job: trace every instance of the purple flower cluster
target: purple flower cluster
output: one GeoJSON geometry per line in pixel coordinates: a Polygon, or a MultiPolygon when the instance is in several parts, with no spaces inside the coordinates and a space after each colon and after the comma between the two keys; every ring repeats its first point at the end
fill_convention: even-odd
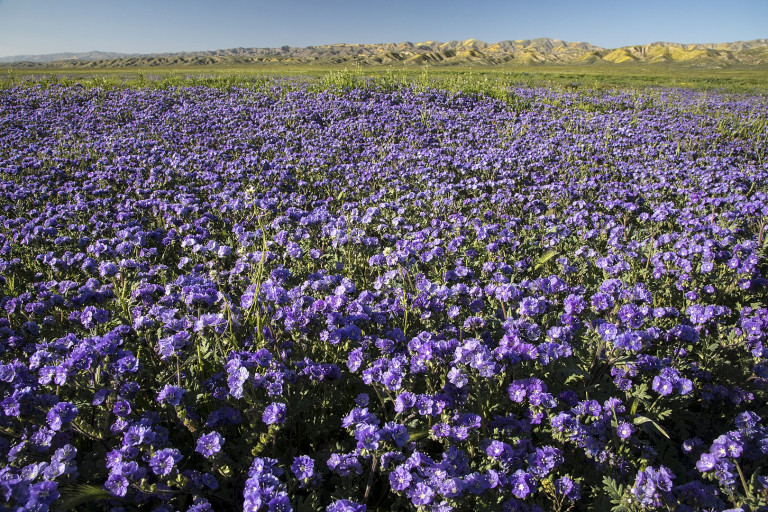
{"type": "Polygon", "coordinates": [[[272,510],[292,510],[285,484],[281,482],[280,478],[283,474],[283,470],[279,468],[277,460],[268,458],[255,458],[248,471],[248,478],[245,483],[243,508],[247,511],[272,510]]]}
{"type": "Polygon", "coordinates": [[[513,88],[506,103],[477,95],[378,84],[345,90],[285,79],[225,90],[205,87],[118,89],[23,85],[0,91],[0,509],[55,510],[86,485],[101,489],[104,506],[164,510],[489,510],[533,511],[622,507],[628,510],[758,510],[768,502],[768,433],[762,419],[768,416],[768,170],[765,98],[674,90],[589,91],[513,88]]]}
{"type": "Polygon", "coordinates": [[[634,484],[631,490],[631,493],[642,508],[655,508],[664,504],[668,504],[674,501],[671,499],[672,481],[676,476],[667,468],[661,465],[659,468],[649,467],[638,473],[634,484]]]}
{"type": "MultiPolygon", "coordinates": [[[[739,491],[746,493],[751,489],[737,489],[746,483],[743,479],[744,470],[755,469],[755,464],[760,464],[768,454],[768,428],[760,424],[761,418],[753,412],[745,412],[738,415],[735,420],[736,429],[725,433],[715,438],[707,451],[701,451],[696,467],[704,476],[717,482],[722,490],[729,494],[739,491]]],[[[768,490],[768,481],[764,478],[758,480],[762,491],[768,490]]]]}

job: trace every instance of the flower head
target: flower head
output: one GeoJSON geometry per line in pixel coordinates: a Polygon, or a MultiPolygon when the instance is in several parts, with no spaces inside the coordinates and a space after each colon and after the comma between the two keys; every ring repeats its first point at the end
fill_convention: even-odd
{"type": "Polygon", "coordinates": [[[199,437],[195,451],[206,457],[210,457],[219,452],[225,440],[215,431],[199,437]]]}
{"type": "Polygon", "coordinates": [[[306,480],[310,478],[314,475],[314,460],[308,456],[304,455],[295,458],[291,466],[291,470],[298,480],[306,480]]]}
{"type": "Polygon", "coordinates": [[[265,424],[269,425],[276,424],[281,424],[285,421],[286,415],[286,405],[282,403],[273,402],[265,408],[265,410],[262,416],[262,420],[265,424]]]}

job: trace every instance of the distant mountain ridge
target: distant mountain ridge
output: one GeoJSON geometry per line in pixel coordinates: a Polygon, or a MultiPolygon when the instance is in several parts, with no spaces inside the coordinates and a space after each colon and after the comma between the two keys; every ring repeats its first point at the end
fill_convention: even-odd
{"type": "Polygon", "coordinates": [[[79,68],[181,66],[272,63],[277,64],[355,64],[366,66],[399,64],[404,65],[433,65],[437,66],[468,65],[496,66],[500,65],[628,63],[671,64],[701,67],[768,66],[768,39],[722,43],[691,44],[660,42],[609,49],[582,42],[569,42],[557,39],[539,38],[488,43],[474,39],[444,42],[429,41],[376,44],[337,44],[303,47],[257,48],[238,48],[209,51],[147,54],[126,54],[106,52],[66,53],[1,57],[0,64],[12,64],[16,67],[75,67],[79,68]]]}

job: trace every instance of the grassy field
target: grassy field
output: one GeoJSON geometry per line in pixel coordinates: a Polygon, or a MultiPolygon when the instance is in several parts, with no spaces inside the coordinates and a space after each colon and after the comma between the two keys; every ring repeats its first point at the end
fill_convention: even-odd
{"type": "Polygon", "coordinates": [[[219,87],[258,85],[275,78],[292,77],[314,80],[330,85],[352,86],[367,84],[372,80],[380,85],[414,84],[470,92],[493,92],[512,86],[541,86],[561,89],[596,90],[623,88],[673,87],[741,93],[768,94],[768,70],[755,68],[701,69],[659,65],[620,65],[477,67],[445,67],[397,68],[389,66],[353,68],[329,65],[260,65],[244,67],[221,66],[199,67],[172,67],[92,69],[15,69],[11,67],[0,67],[0,86],[7,86],[22,82],[81,84],[87,86],[135,86],[164,87],[190,85],[209,85],[219,87]]]}

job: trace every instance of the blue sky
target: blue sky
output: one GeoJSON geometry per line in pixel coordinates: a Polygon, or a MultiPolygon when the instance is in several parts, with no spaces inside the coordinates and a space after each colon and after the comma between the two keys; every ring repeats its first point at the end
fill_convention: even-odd
{"type": "Polygon", "coordinates": [[[129,53],[172,52],[247,47],[305,46],[338,43],[373,43],[434,40],[441,41],[475,38],[490,42],[511,39],[546,37],[588,42],[608,48],[659,41],[692,42],[722,42],[768,38],[768,0],[650,0],[634,1],[612,0],[494,0],[472,1],[444,0],[435,1],[397,0],[132,0],[0,0],[0,56],[101,50],[129,53]]]}

